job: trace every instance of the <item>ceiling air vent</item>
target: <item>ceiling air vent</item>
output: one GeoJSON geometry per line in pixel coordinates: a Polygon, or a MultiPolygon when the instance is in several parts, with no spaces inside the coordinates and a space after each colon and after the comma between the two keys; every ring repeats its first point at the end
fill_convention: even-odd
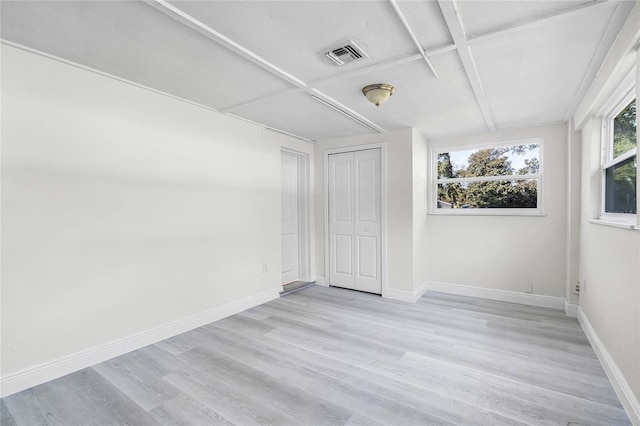
{"type": "Polygon", "coordinates": [[[323,50],[321,53],[338,66],[342,66],[348,63],[368,57],[368,55],[352,40],[347,40],[338,44],[323,50]]]}

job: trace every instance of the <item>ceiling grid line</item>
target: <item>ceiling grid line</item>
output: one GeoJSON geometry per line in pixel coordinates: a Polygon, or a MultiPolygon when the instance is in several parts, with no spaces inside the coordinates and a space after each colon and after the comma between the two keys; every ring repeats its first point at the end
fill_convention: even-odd
{"type": "Polygon", "coordinates": [[[433,74],[435,78],[440,78],[435,68],[432,63],[427,56],[424,49],[414,33],[395,0],[389,0],[397,16],[408,34],[417,48],[421,56],[433,74]]]}
{"type": "Polygon", "coordinates": [[[595,77],[599,70],[607,53],[608,49],[617,33],[613,24],[616,20],[625,18],[621,13],[621,6],[616,4],[616,8],[607,25],[605,31],[602,35],[592,56],[578,88],[570,103],[566,113],[564,117],[564,121],[568,121],[575,113],[578,107],[579,102],[584,96],[588,87],[595,77]]]}
{"type": "Polygon", "coordinates": [[[310,94],[322,99],[327,104],[333,104],[332,110],[341,111],[345,113],[343,115],[350,118],[355,122],[369,129],[375,129],[379,132],[384,132],[384,129],[358,113],[318,90],[310,88],[306,83],[289,73],[266,60],[255,53],[244,47],[205,24],[164,0],[143,0],[148,4],[158,10],[201,34],[228,49],[234,53],[246,59],[278,77],[310,94]]]}
{"type": "Polygon", "coordinates": [[[510,24],[511,25],[493,29],[474,35],[469,35],[466,42],[470,45],[491,40],[493,39],[507,36],[513,33],[529,27],[534,27],[565,16],[571,14],[596,6],[609,4],[609,0],[593,0],[593,1],[545,15],[531,18],[510,24]]]}
{"type": "Polygon", "coordinates": [[[205,24],[164,0],[145,0],[146,3],[166,14],[181,23],[189,27],[202,34],[208,38],[220,44],[234,53],[245,58],[269,72],[297,87],[306,88],[306,83],[285,71],[230,39],[209,26],[205,24]]]}
{"type": "MultiPolygon", "coordinates": [[[[390,59],[379,62],[360,68],[341,71],[341,73],[318,79],[307,84],[311,91],[318,86],[325,83],[338,79],[351,78],[362,74],[366,74],[371,72],[401,65],[421,59],[421,54],[415,54],[413,55],[390,59]]],[[[219,111],[223,113],[259,102],[275,98],[281,95],[290,94],[303,91],[301,88],[292,88],[292,89],[270,94],[219,109],[219,111]]],[[[452,44],[451,48],[455,48],[452,44]]]]}
{"type": "Polygon", "coordinates": [[[478,105],[482,114],[486,124],[490,131],[496,131],[495,121],[488,102],[471,49],[467,42],[464,28],[461,17],[454,0],[437,0],[441,9],[457,50],[478,105]]]}
{"type": "Polygon", "coordinates": [[[272,1],[250,3],[227,0],[216,2],[182,2],[171,0],[145,0],[138,2],[29,2],[2,0],[2,49],[22,46],[127,83],[248,122],[267,130],[310,141],[412,127],[430,139],[561,122],[582,111],[576,105],[590,96],[589,87],[598,82],[609,51],[628,19],[633,19],[634,2],[619,0],[552,0],[543,2],[512,0],[497,2],[487,0],[471,1],[407,2],[399,0],[376,2],[272,1]],[[338,68],[324,59],[322,48],[347,37],[360,43],[366,52],[365,60],[338,68]],[[370,108],[359,89],[373,82],[393,82],[400,90],[389,105],[379,109],[370,108]],[[379,22],[392,23],[380,28],[379,22]]]}

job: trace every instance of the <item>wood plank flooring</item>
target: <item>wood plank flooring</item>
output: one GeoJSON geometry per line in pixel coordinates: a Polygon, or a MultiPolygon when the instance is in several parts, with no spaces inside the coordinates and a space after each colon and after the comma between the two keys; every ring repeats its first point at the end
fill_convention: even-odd
{"type": "Polygon", "coordinates": [[[523,424],[536,425],[624,425],[630,423],[577,321],[555,310],[429,292],[415,304],[395,302],[372,295],[340,289],[312,286],[258,307],[0,400],[1,425],[109,425],[113,424],[214,425],[426,425],[432,424],[481,425],[523,424]]]}

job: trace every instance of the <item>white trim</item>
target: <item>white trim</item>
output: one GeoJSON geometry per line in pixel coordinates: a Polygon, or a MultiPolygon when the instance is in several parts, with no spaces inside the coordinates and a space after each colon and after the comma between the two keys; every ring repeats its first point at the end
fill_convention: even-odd
{"type": "Polygon", "coordinates": [[[623,222],[610,220],[600,219],[588,219],[588,223],[600,225],[615,227],[623,229],[628,229],[633,230],[635,227],[635,222],[623,222]]]}
{"type": "Polygon", "coordinates": [[[522,175],[510,175],[488,176],[476,176],[472,177],[452,178],[437,178],[436,181],[438,183],[455,183],[472,182],[499,181],[503,181],[512,180],[510,181],[529,180],[540,179],[540,174],[526,174],[522,175]]]}
{"type": "Polygon", "coordinates": [[[593,115],[598,115],[597,112],[602,109],[611,95],[615,93],[620,84],[635,62],[631,55],[640,38],[640,3],[636,2],[609,50],[607,55],[599,70],[579,104],[574,115],[574,122],[576,130],[581,130],[593,115]]]}
{"type": "Polygon", "coordinates": [[[567,317],[569,317],[576,318],[577,316],[579,305],[569,303],[569,301],[565,299],[564,302],[564,311],[567,317]]]}
{"type": "Polygon", "coordinates": [[[405,302],[410,303],[414,303],[422,297],[428,290],[427,283],[425,282],[411,292],[407,291],[400,290],[388,288],[382,298],[385,298],[405,302]]]}
{"type": "Polygon", "coordinates": [[[470,208],[466,209],[460,208],[437,208],[433,211],[428,213],[429,215],[470,216],[522,216],[545,217],[548,215],[544,212],[540,211],[536,208],[470,208]]]}
{"type": "Polygon", "coordinates": [[[0,38],[0,44],[36,55],[85,71],[123,83],[162,96],[166,97],[204,109],[214,112],[255,125],[268,130],[308,142],[313,142],[313,140],[300,136],[272,127],[232,114],[222,110],[175,95],[134,82],[103,71],[80,64],[51,54],[0,38]]]}
{"type": "Polygon", "coordinates": [[[323,99],[315,95],[311,95],[311,98],[319,102],[341,114],[346,117],[363,126],[375,132],[379,133],[383,133],[385,130],[377,126],[372,123],[363,121],[362,119],[358,118],[344,110],[337,107],[323,99]]]}
{"type": "Polygon", "coordinates": [[[233,53],[251,62],[277,77],[311,95],[315,95],[322,99],[326,105],[345,112],[363,122],[368,123],[374,127],[379,127],[360,114],[320,91],[310,87],[307,83],[281,68],[270,62],[266,59],[202,22],[181,9],[165,0],[144,0],[148,4],[171,18],[219,44],[233,53]]]}
{"type": "Polygon", "coordinates": [[[324,166],[323,167],[324,174],[323,178],[324,184],[323,204],[324,226],[324,242],[325,246],[324,255],[324,286],[330,286],[330,266],[329,262],[330,256],[329,249],[330,245],[329,226],[329,212],[328,208],[329,192],[329,155],[334,154],[367,150],[372,149],[381,149],[380,165],[381,181],[380,189],[381,193],[381,276],[382,284],[381,295],[385,298],[388,290],[387,267],[387,165],[386,142],[378,143],[364,144],[324,150],[323,155],[324,166]]]}
{"type": "Polygon", "coordinates": [[[311,239],[310,218],[309,212],[311,211],[310,204],[310,156],[308,154],[284,147],[281,147],[281,155],[288,155],[297,159],[298,163],[298,224],[299,231],[298,236],[298,247],[299,271],[297,279],[302,280],[309,276],[311,261],[310,254],[311,250],[310,243],[311,239]]]}
{"type": "Polygon", "coordinates": [[[490,131],[495,131],[496,127],[495,120],[490,106],[470,47],[468,43],[461,17],[456,3],[452,1],[438,0],[439,6],[456,48],[468,81],[471,87],[486,124],[490,131]]]}
{"type": "Polygon", "coordinates": [[[2,377],[0,381],[0,397],[4,397],[26,389],[83,369],[113,358],[216,321],[278,298],[282,287],[278,286],[273,288],[233,302],[163,325],[78,352],[2,377]]]}
{"type": "Polygon", "coordinates": [[[436,70],[426,54],[423,47],[401,11],[395,0],[389,0],[397,16],[403,25],[406,31],[414,43],[416,47],[420,53],[425,62],[430,69],[436,79],[440,77],[439,76],[436,70]]]}
{"type": "Polygon", "coordinates": [[[575,13],[594,6],[605,5],[610,4],[605,0],[591,0],[591,1],[544,15],[537,15],[533,17],[529,17],[505,26],[500,27],[493,29],[474,35],[467,36],[467,44],[472,45],[481,42],[507,36],[524,29],[531,29],[536,28],[551,21],[555,21],[566,15],[575,13]]]}
{"type": "Polygon", "coordinates": [[[564,310],[565,302],[565,298],[503,290],[477,287],[439,282],[428,281],[427,286],[429,291],[479,298],[500,301],[515,303],[532,306],[564,310]]]}
{"type": "Polygon", "coordinates": [[[603,367],[619,399],[631,421],[635,425],[640,425],[640,403],[633,393],[626,379],[600,339],[584,313],[580,307],[577,308],[577,318],[603,367]]]}
{"type": "Polygon", "coordinates": [[[546,216],[544,205],[544,137],[534,137],[530,138],[465,145],[437,147],[430,150],[430,160],[429,187],[430,193],[428,204],[428,215],[458,215],[505,216],[546,216]],[[461,178],[438,178],[438,154],[446,153],[525,145],[538,144],[538,150],[539,170],[537,174],[469,177],[461,178]],[[448,209],[438,208],[438,185],[444,183],[499,181],[517,181],[521,180],[538,180],[537,197],[537,208],[466,208],[448,209]]]}

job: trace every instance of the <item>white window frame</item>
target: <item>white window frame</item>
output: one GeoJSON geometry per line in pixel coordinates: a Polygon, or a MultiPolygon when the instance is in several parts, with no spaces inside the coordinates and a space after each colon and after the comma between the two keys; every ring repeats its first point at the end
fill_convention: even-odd
{"type": "Polygon", "coordinates": [[[543,170],[544,160],[544,138],[538,137],[526,139],[494,142],[490,143],[461,146],[431,148],[431,161],[429,209],[428,213],[435,215],[506,216],[545,216],[543,204],[544,196],[544,174],[543,170]],[[539,148],[539,170],[537,174],[459,178],[437,178],[438,171],[437,162],[439,153],[449,152],[477,150],[530,144],[537,144],[539,148]],[[438,208],[438,184],[449,183],[499,181],[526,180],[534,179],[538,180],[537,195],[537,208],[475,208],[465,209],[461,208],[455,209],[438,208]]]}
{"type": "MultiPolygon", "coordinates": [[[[637,147],[613,159],[614,127],[614,119],[632,100],[636,98],[636,90],[635,85],[629,88],[626,84],[626,89],[619,93],[617,97],[612,97],[618,101],[613,101],[613,107],[609,107],[606,114],[602,118],[601,153],[601,164],[600,168],[601,178],[601,184],[600,211],[599,218],[604,221],[622,223],[635,224],[637,219],[637,214],[606,212],[606,170],[634,156],[637,156],[637,147]]],[[[638,209],[638,200],[636,196],[636,213],[638,209]]],[[[639,100],[636,99],[636,105],[639,100]]]]}

